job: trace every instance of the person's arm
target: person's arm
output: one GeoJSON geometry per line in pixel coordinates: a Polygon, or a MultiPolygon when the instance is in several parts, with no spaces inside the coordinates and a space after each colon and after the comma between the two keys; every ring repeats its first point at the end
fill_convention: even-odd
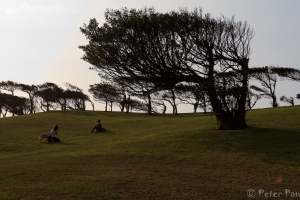
{"type": "Polygon", "coordinates": [[[48,137],[51,136],[52,132],[53,129],[48,133],[48,137]]]}

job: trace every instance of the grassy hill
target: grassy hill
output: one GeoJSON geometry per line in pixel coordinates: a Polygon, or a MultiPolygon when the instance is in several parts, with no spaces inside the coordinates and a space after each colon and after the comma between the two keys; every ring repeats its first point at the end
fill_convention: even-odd
{"type": "Polygon", "coordinates": [[[300,154],[300,106],[271,109],[252,110],[247,113],[247,120],[249,128],[242,130],[222,131],[216,130],[217,126],[214,115],[194,114],[164,115],[149,116],[145,114],[134,114],[87,111],[55,111],[0,119],[0,199],[180,199],[248,199],[247,193],[250,188],[257,198],[266,198],[275,193],[282,193],[280,197],[292,197],[300,192],[299,174],[300,154]],[[58,136],[62,142],[54,144],[38,141],[38,136],[51,130],[56,123],[60,126],[58,136]],[[97,119],[101,119],[102,124],[108,131],[101,133],[89,133],[97,119]]]}

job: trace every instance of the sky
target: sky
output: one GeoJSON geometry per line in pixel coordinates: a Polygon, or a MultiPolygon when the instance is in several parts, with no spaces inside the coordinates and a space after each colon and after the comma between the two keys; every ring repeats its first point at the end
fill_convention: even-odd
{"type": "MultiPolygon", "coordinates": [[[[0,0],[0,81],[12,81],[20,83],[37,85],[47,82],[52,82],[65,89],[64,83],[68,82],[80,88],[92,98],[88,91],[90,85],[101,82],[97,72],[89,70],[90,64],[82,61],[83,51],[77,47],[89,43],[79,29],[92,18],[96,18],[101,26],[105,21],[104,15],[105,9],[119,9],[123,7],[139,9],[153,7],[159,12],[179,11],[179,8],[186,8],[191,11],[195,8],[202,8],[203,13],[209,13],[214,17],[224,16],[230,18],[234,16],[236,21],[246,21],[253,28],[255,35],[251,43],[250,67],[272,66],[299,68],[300,27],[299,23],[300,17],[300,0],[285,1],[281,0],[171,0],[164,1],[158,0],[56,0],[0,0]]],[[[280,96],[295,97],[297,93],[300,93],[299,82],[285,81],[278,81],[276,91],[278,102],[280,96]]],[[[263,99],[258,101],[255,108],[261,108],[270,107],[270,99],[263,99]]],[[[179,105],[179,112],[192,112],[192,105],[179,105]]],[[[96,103],[95,110],[103,110],[105,105],[96,103]]],[[[288,104],[279,101],[280,107],[288,104]]],[[[300,100],[295,100],[295,104],[300,104],[300,100]]],[[[91,109],[91,106],[87,105],[87,109],[91,109]]]]}

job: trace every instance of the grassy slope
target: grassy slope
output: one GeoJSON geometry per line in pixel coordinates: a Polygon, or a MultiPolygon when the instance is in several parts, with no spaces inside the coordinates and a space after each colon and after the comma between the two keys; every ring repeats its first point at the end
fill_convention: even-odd
{"type": "Polygon", "coordinates": [[[289,189],[293,192],[300,192],[300,186],[298,181],[300,158],[300,139],[299,134],[300,106],[271,109],[255,110],[248,112],[247,117],[249,128],[244,130],[228,131],[219,131],[215,129],[216,125],[214,116],[199,114],[181,114],[177,116],[169,115],[148,116],[144,114],[136,114],[70,111],[65,112],[59,111],[0,119],[0,199],[247,199],[247,190],[252,189],[279,192],[285,197],[284,189],[289,189]],[[39,134],[49,131],[55,124],[59,124],[59,137],[63,143],[49,145],[46,141],[38,142],[39,134]],[[102,133],[89,133],[97,119],[101,119],[102,124],[109,131],[102,133]],[[283,179],[279,183],[275,181],[280,175],[283,179]]]}

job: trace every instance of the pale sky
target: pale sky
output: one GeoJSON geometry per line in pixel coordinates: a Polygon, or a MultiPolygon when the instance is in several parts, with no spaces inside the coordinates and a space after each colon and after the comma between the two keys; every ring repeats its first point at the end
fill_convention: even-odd
{"type": "MultiPolygon", "coordinates": [[[[300,68],[299,64],[300,30],[300,0],[280,0],[173,0],[166,1],[156,0],[55,0],[0,0],[0,70],[0,82],[9,80],[21,83],[38,85],[47,82],[52,82],[64,88],[63,83],[68,82],[81,88],[92,98],[88,91],[89,85],[100,82],[97,72],[89,70],[90,65],[82,60],[83,53],[78,46],[87,44],[84,35],[79,32],[84,23],[88,24],[91,18],[96,18],[100,25],[104,23],[104,13],[107,8],[114,9],[119,9],[123,7],[141,9],[145,7],[153,7],[159,12],[177,11],[182,7],[187,8],[191,11],[196,7],[201,7],[204,13],[210,13],[214,17],[224,16],[229,17],[235,16],[235,21],[246,21],[253,27],[255,34],[251,44],[252,52],[250,59],[250,67],[256,67],[273,65],[283,67],[300,68]]],[[[298,82],[279,81],[277,87],[277,94],[278,100],[283,95],[295,97],[300,91],[298,82]]],[[[270,107],[268,98],[257,102],[257,108],[270,107]]],[[[192,112],[192,105],[187,106],[179,106],[179,112],[192,112]]],[[[104,110],[104,105],[96,104],[95,110],[104,110]]],[[[287,103],[278,102],[282,107],[287,103]]],[[[300,104],[300,101],[295,99],[295,104],[300,104]]]]}

